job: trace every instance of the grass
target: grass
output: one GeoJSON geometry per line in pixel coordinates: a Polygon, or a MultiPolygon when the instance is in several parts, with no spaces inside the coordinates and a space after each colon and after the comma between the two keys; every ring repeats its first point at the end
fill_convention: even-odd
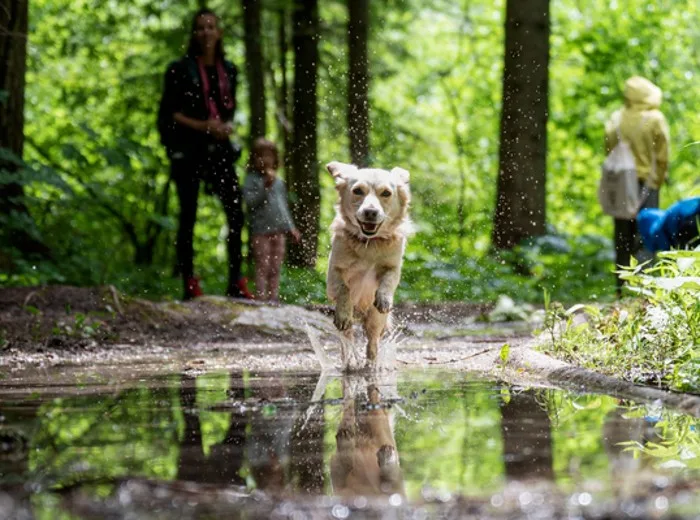
{"type": "Polygon", "coordinates": [[[605,305],[576,305],[568,309],[557,303],[545,302],[546,315],[544,327],[550,338],[542,347],[545,351],[568,362],[604,373],[618,376],[635,383],[652,384],[678,391],[700,393],[700,273],[700,251],[675,251],[661,253],[655,266],[634,265],[622,274],[628,283],[627,291],[634,296],[617,303],[605,305]]]}

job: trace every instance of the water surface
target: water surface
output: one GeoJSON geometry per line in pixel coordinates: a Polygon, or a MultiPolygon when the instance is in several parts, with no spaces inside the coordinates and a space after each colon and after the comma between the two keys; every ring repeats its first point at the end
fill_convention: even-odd
{"type": "Polygon", "coordinates": [[[407,518],[458,511],[480,517],[519,514],[543,518],[558,514],[615,515],[656,518],[672,514],[695,519],[700,507],[697,491],[700,472],[698,420],[651,403],[633,403],[602,395],[580,394],[552,388],[517,388],[469,374],[427,371],[372,378],[319,378],[319,374],[187,373],[142,378],[113,387],[105,379],[88,379],[70,387],[45,385],[28,390],[5,383],[0,388],[0,517],[73,518],[152,518],[287,517],[310,518],[400,515],[407,518]]]}

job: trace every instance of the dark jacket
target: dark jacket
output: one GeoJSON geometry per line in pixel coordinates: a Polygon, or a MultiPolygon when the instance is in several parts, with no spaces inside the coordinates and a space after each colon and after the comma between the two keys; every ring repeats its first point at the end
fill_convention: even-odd
{"type": "MultiPolygon", "coordinates": [[[[191,156],[203,156],[206,152],[209,145],[225,146],[233,148],[231,142],[218,140],[213,137],[180,124],[173,119],[173,114],[179,112],[190,118],[201,120],[209,119],[203,92],[202,84],[196,59],[186,56],[169,65],[165,73],[164,88],[158,115],[158,127],[161,137],[161,143],[165,146],[167,153],[170,158],[178,152],[186,157],[191,156]]],[[[230,95],[233,101],[233,109],[221,113],[222,120],[227,121],[232,120],[235,112],[236,104],[237,69],[231,62],[224,60],[224,67],[228,76],[228,82],[231,90],[230,95]]]]}

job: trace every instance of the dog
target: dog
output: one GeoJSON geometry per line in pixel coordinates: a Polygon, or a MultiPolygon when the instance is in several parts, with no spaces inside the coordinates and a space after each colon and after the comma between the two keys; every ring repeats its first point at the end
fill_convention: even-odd
{"type": "Polygon", "coordinates": [[[408,214],[410,199],[409,172],[398,167],[388,171],[380,169],[361,169],[356,166],[333,161],[326,166],[334,179],[339,198],[336,208],[336,216],[331,226],[332,240],[327,276],[327,293],[329,300],[335,303],[334,325],[350,339],[355,315],[361,318],[367,341],[366,353],[367,365],[372,368],[376,363],[379,341],[382,335],[391,326],[389,313],[393,305],[394,294],[400,280],[404,252],[412,227],[408,214]]]}

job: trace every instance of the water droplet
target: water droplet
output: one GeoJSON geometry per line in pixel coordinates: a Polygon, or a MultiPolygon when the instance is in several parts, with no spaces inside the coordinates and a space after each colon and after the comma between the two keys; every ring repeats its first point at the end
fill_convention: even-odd
{"type": "Polygon", "coordinates": [[[334,518],[343,519],[349,518],[350,513],[350,509],[346,506],[341,504],[337,504],[332,507],[331,513],[334,518]]]}
{"type": "Polygon", "coordinates": [[[664,496],[660,496],[656,498],[655,503],[655,507],[660,510],[664,510],[668,509],[669,505],[669,501],[667,497],[664,496]]]}
{"type": "Polygon", "coordinates": [[[579,504],[583,506],[587,506],[591,504],[592,502],[592,497],[590,493],[584,492],[579,494],[578,499],[579,504]]]}

